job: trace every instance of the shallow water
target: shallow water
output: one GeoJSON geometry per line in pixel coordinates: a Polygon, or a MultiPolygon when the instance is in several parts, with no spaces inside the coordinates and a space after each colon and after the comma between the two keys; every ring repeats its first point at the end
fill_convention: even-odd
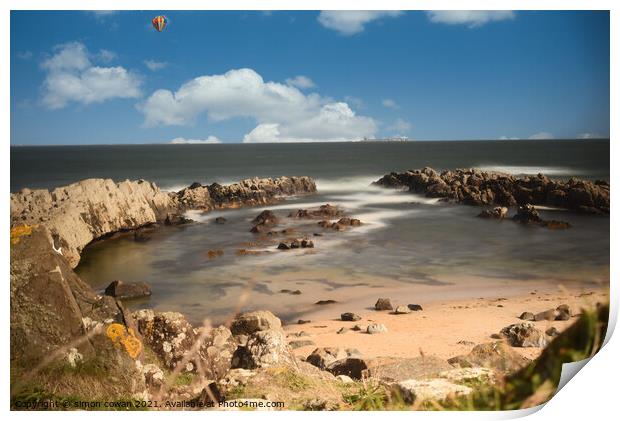
{"type": "Polygon", "coordinates": [[[556,231],[514,223],[476,218],[480,208],[447,204],[409,193],[369,187],[370,179],[361,182],[357,179],[318,183],[319,194],[289,199],[271,208],[283,221],[274,229],[293,227],[299,231],[298,237],[306,235],[314,241],[315,249],[280,251],[275,248],[283,236],[272,238],[250,233],[251,221],[264,207],[206,213],[190,212],[189,216],[199,222],[190,226],[162,228],[147,242],[135,242],[130,235],[93,244],[84,254],[77,273],[99,290],[115,279],[149,282],[154,293],[149,299],[129,302],[129,307],[181,311],[195,322],[207,317],[218,323],[237,310],[269,309],[287,320],[294,320],[315,309],[314,302],[320,299],[335,299],[344,304],[363,293],[380,297],[382,290],[410,292],[431,286],[456,286],[468,279],[487,280],[491,290],[502,281],[527,284],[533,288],[570,283],[609,282],[609,218],[574,214],[566,211],[541,211],[543,218],[566,220],[574,226],[570,230],[556,231]],[[317,206],[324,203],[337,204],[349,214],[362,220],[363,225],[343,232],[324,230],[316,225],[317,220],[298,220],[287,216],[292,210],[317,206]],[[236,255],[239,248],[265,252],[256,256],[236,255]],[[208,250],[223,250],[223,257],[210,259],[207,255],[208,250]],[[281,293],[281,289],[302,290],[301,296],[281,293]],[[214,223],[216,216],[224,216],[228,222],[222,225],[214,223]]]}

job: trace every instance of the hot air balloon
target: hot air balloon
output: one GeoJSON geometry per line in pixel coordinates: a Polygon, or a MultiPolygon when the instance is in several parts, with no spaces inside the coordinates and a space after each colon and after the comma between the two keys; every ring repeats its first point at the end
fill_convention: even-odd
{"type": "Polygon", "coordinates": [[[162,32],[167,25],[168,23],[168,19],[163,14],[152,19],[152,24],[155,29],[159,32],[162,32]]]}

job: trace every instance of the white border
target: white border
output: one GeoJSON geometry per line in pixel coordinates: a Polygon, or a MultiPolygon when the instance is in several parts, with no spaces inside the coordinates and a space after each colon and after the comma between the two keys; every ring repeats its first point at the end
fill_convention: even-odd
{"type": "MultiPolygon", "coordinates": [[[[2,63],[0,70],[0,94],[3,106],[0,120],[5,152],[0,157],[3,177],[2,190],[2,228],[5,233],[9,232],[9,197],[10,81],[10,10],[162,10],[269,10],[503,10],[611,10],[611,115],[618,115],[618,85],[615,76],[619,74],[618,56],[619,16],[620,2],[597,0],[584,1],[580,0],[527,0],[511,1],[489,0],[466,1],[460,0],[418,0],[414,2],[403,0],[360,0],[348,3],[343,0],[266,0],[262,1],[236,0],[199,2],[187,0],[152,0],[146,1],[110,0],[91,0],[87,2],[71,0],[46,1],[42,0],[3,0],[2,5],[2,15],[0,29],[0,48],[2,63]]],[[[607,335],[607,345],[541,410],[529,417],[536,420],[571,419],[609,419],[612,413],[618,413],[617,389],[620,348],[617,337],[607,335]]],[[[288,418],[313,419],[317,416],[331,418],[352,417],[368,419],[387,416],[398,419],[424,418],[469,420],[515,418],[534,411],[481,413],[477,412],[441,413],[433,412],[411,413],[331,413],[230,413],[178,412],[118,413],[113,416],[127,418],[164,417],[171,415],[178,417],[228,417],[254,419],[288,418]]],[[[8,412],[9,402],[9,287],[6,281],[2,295],[2,324],[5,328],[2,338],[2,353],[0,363],[3,368],[0,410],[8,412]]],[[[617,222],[618,213],[613,194],[610,220],[611,248],[610,262],[614,262],[619,256],[613,240],[620,232],[617,222]]],[[[614,326],[617,319],[618,296],[615,266],[611,265],[612,315],[610,323],[614,326]]],[[[610,119],[610,158],[612,162],[618,155],[614,140],[617,133],[617,119],[610,119]]],[[[1,244],[3,254],[2,273],[9,275],[9,243],[7,238],[1,244]]],[[[79,412],[67,413],[46,413],[42,415],[50,419],[62,419],[85,416],[79,412]]],[[[610,164],[610,178],[612,187],[618,184],[618,170],[610,164]]],[[[9,416],[19,419],[30,419],[37,414],[13,412],[9,416]]],[[[98,412],[87,414],[89,418],[103,419],[111,414],[98,412]]]]}

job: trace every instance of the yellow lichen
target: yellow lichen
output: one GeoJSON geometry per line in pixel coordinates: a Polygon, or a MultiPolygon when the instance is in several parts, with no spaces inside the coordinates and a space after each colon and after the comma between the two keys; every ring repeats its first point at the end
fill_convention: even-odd
{"type": "Polygon", "coordinates": [[[111,323],[106,330],[106,334],[113,343],[115,347],[119,348],[122,344],[128,355],[135,359],[139,356],[142,349],[142,343],[136,336],[134,330],[130,328],[126,329],[124,325],[117,323],[111,323]]]}
{"type": "Polygon", "coordinates": [[[20,226],[16,226],[10,229],[10,239],[11,245],[15,245],[19,243],[21,236],[28,236],[32,234],[32,229],[37,226],[22,225],[20,226]]]}

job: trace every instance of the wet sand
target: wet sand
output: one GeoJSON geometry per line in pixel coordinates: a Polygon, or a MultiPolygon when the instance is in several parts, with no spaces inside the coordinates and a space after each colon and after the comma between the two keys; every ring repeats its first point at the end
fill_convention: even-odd
{"type": "MultiPolygon", "coordinates": [[[[311,322],[306,324],[291,324],[284,326],[290,340],[311,340],[315,344],[294,349],[294,354],[305,357],[317,347],[335,347],[356,348],[366,357],[415,357],[422,354],[448,358],[468,353],[475,344],[492,341],[491,335],[498,333],[503,327],[522,321],[517,317],[523,312],[528,311],[535,314],[565,304],[569,305],[574,314],[570,321],[545,321],[533,322],[537,327],[544,331],[553,326],[561,332],[569,326],[582,309],[594,307],[597,302],[607,302],[609,295],[607,287],[559,287],[518,292],[498,289],[491,293],[487,283],[487,294],[481,294],[478,298],[439,300],[424,302],[409,301],[402,295],[380,295],[391,298],[392,305],[421,304],[424,310],[398,315],[391,312],[371,309],[374,302],[367,301],[364,309],[349,304],[346,309],[336,304],[324,306],[310,318],[311,322]],[[365,327],[370,323],[383,323],[389,332],[375,335],[350,330],[342,334],[335,333],[342,327],[351,328],[357,324],[365,327]],[[363,318],[356,322],[340,321],[339,314],[350,310],[363,318]],[[295,337],[295,333],[306,332],[308,336],[295,337]]],[[[519,353],[529,358],[535,358],[542,352],[542,348],[513,348],[519,353]]]]}

